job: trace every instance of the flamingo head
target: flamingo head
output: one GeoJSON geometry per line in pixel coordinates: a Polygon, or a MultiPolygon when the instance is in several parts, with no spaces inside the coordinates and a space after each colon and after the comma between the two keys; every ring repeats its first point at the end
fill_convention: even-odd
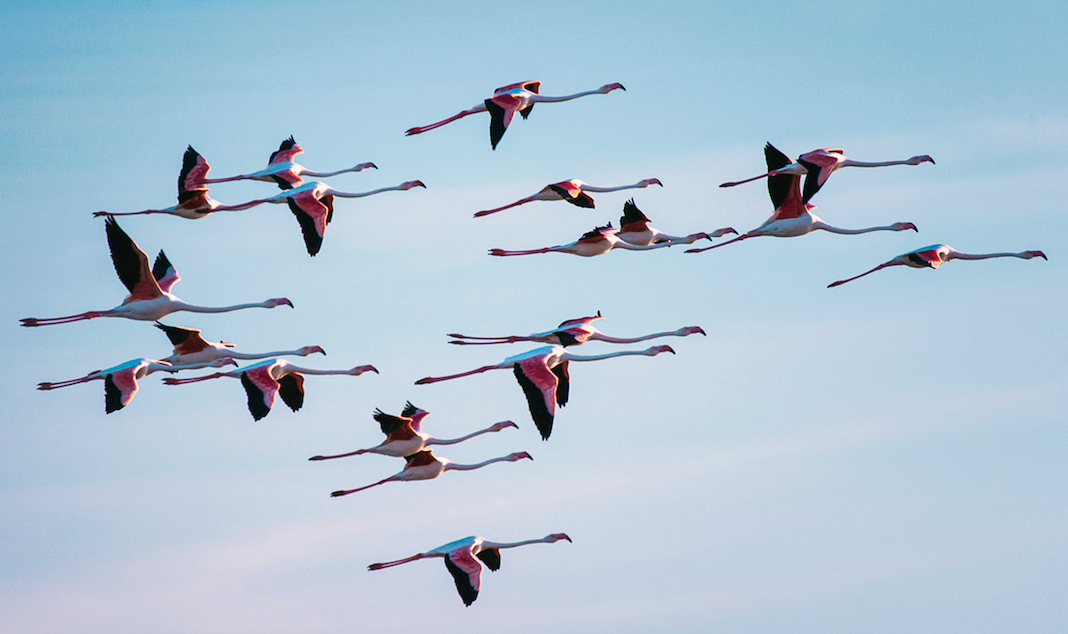
{"type": "Polygon", "coordinates": [[[271,308],[278,307],[276,306],[286,305],[292,308],[294,307],[292,302],[286,298],[274,298],[266,301],[265,303],[266,307],[271,308]]]}
{"type": "Polygon", "coordinates": [[[1035,250],[1033,251],[1026,251],[1023,255],[1024,259],[1030,259],[1036,257],[1040,257],[1047,261],[1048,259],[1042,251],[1035,250]]]}
{"type": "Polygon", "coordinates": [[[533,460],[532,456],[526,452],[518,452],[512,454],[508,456],[508,461],[517,461],[523,459],[528,459],[533,460]]]}
{"type": "Polygon", "coordinates": [[[568,542],[572,542],[571,538],[567,534],[563,533],[558,533],[549,535],[545,539],[550,543],[554,543],[561,540],[567,540],[568,542]]]}
{"type": "Polygon", "coordinates": [[[911,165],[917,165],[921,164],[925,162],[930,162],[935,165],[935,162],[931,156],[927,155],[922,155],[920,156],[915,156],[908,159],[907,163],[911,165]]]}
{"type": "Polygon", "coordinates": [[[598,91],[602,94],[606,94],[618,89],[626,91],[625,87],[620,83],[613,83],[601,87],[598,91]]]}
{"type": "Polygon", "coordinates": [[[366,372],[373,372],[377,374],[379,373],[375,367],[371,365],[364,365],[355,367],[348,371],[348,374],[355,376],[358,376],[366,372]]]}
{"type": "Polygon", "coordinates": [[[709,239],[714,238],[718,238],[728,234],[733,234],[737,235],[739,233],[731,227],[727,227],[725,228],[717,229],[709,235],[709,239]]]}
{"type": "Polygon", "coordinates": [[[513,427],[518,429],[518,425],[513,422],[509,420],[510,421],[505,421],[496,423],[489,428],[495,431],[500,431],[506,428],[513,427]]]}
{"type": "Polygon", "coordinates": [[[916,225],[910,222],[899,222],[892,225],[892,230],[896,231],[911,230],[918,232],[916,225]]]}
{"type": "Polygon", "coordinates": [[[410,181],[403,183],[400,187],[405,190],[411,189],[415,187],[421,187],[425,188],[425,184],[419,180],[410,181]]]}
{"type": "Polygon", "coordinates": [[[680,336],[686,336],[694,334],[700,334],[704,336],[707,336],[705,332],[701,327],[697,326],[692,326],[690,327],[686,327],[679,329],[676,333],[680,336]]]}
{"type": "Polygon", "coordinates": [[[322,347],[318,346],[308,346],[302,347],[299,351],[299,356],[307,356],[311,354],[318,353],[326,355],[325,351],[322,347]]]}
{"type": "Polygon", "coordinates": [[[358,172],[367,169],[373,168],[378,169],[376,165],[372,162],[362,163],[354,166],[353,170],[358,172]]]}
{"type": "Polygon", "coordinates": [[[660,180],[656,178],[652,178],[648,179],[645,179],[639,182],[638,185],[644,188],[655,184],[656,185],[663,186],[660,180]]]}
{"type": "Polygon", "coordinates": [[[661,353],[668,353],[675,354],[675,352],[670,346],[666,345],[662,345],[649,348],[645,353],[649,356],[655,356],[661,353]]]}
{"type": "Polygon", "coordinates": [[[234,359],[229,357],[223,357],[215,360],[211,362],[209,367],[222,367],[231,365],[236,367],[238,365],[234,359]]]}

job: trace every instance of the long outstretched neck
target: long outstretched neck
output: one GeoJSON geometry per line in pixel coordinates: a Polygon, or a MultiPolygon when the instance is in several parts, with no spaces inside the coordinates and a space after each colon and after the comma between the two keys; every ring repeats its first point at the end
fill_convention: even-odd
{"type": "Polygon", "coordinates": [[[565,96],[549,96],[535,95],[530,98],[531,103],[546,103],[561,102],[571,100],[585,96],[596,94],[606,94],[599,90],[591,90],[565,96]]]}
{"type": "MultiPolygon", "coordinates": [[[[845,229],[832,226],[822,222],[818,222],[814,224],[814,229],[822,230],[837,234],[852,235],[878,231],[899,231],[904,230],[898,225],[882,226],[859,229],[845,229]]],[[[723,246],[722,244],[716,246],[723,246]]]]}
{"type": "Polygon", "coordinates": [[[500,366],[494,365],[484,366],[474,370],[457,374],[440,377],[426,377],[416,381],[415,385],[428,384],[448,380],[464,377],[484,372],[495,369],[502,369],[500,366]]]}
{"type": "Polygon", "coordinates": [[[428,554],[422,553],[413,556],[398,560],[389,562],[371,564],[368,568],[368,570],[378,570],[403,564],[435,556],[428,554]]]}
{"type": "Polygon", "coordinates": [[[485,104],[481,104],[469,110],[465,110],[453,116],[441,121],[425,126],[411,128],[404,133],[407,136],[418,134],[440,127],[451,122],[469,115],[487,111],[485,104]]]}
{"type": "Polygon", "coordinates": [[[278,304],[273,304],[271,299],[266,301],[258,303],[251,303],[220,307],[206,307],[193,305],[182,302],[174,302],[177,310],[200,313],[222,313],[251,308],[274,308],[278,304]]]}
{"type": "Polygon", "coordinates": [[[378,486],[388,482],[397,480],[397,476],[392,476],[378,482],[358,488],[347,490],[339,490],[331,493],[331,497],[340,497],[378,486]]]}
{"type": "Polygon", "coordinates": [[[531,544],[542,543],[553,543],[557,540],[551,535],[542,538],[527,540],[511,543],[500,543],[485,541],[481,544],[483,549],[492,548],[501,549],[512,548],[531,544]]]}
{"type": "Polygon", "coordinates": [[[576,361],[591,361],[624,356],[643,356],[648,355],[649,350],[644,350],[640,351],[634,350],[628,350],[598,355],[575,355],[568,353],[563,354],[563,360],[576,361]]]}
{"type": "Polygon", "coordinates": [[[28,318],[20,319],[21,325],[25,327],[33,327],[62,324],[102,317],[112,316],[114,311],[109,310],[107,311],[91,311],[80,314],[65,317],[49,318],[28,318]]]}
{"type": "Polygon", "coordinates": [[[261,353],[248,353],[232,352],[227,349],[225,356],[237,359],[247,360],[260,359],[282,356],[304,356],[300,350],[281,351],[277,351],[261,353]]]}
{"type": "Polygon", "coordinates": [[[363,163],[352,167],[336,171],[328,172],[317,172],[305,169],[303,170],[302,175],[320,178],[330,177],[351,172],[359,172],[371,168],[377,169],[377,166],[373,163],[363,163]]]}
{"type": "Polygon", "coordinates": [[[545,248],[528,250],[514,250],[492,249],[489,250],[489,255],[503,257],[536,254],[541,254],[555,251],[559,251],[562,247],[549,247],[545,248]]]}
{"type": "MultiPolygon", "coordinates": [[[[1034,252],[1009,253],[973,254],[969,254],[953,251],[951,251],[946,259],[980,260],[984,259],[1004,257],[1014,257],[1024,259],[1030,259],[1037,256],[1034,252]]],[[[1045,254],[1037,255],[1045,259],[1045,254]]]]}
{"type": "Polygon", "coordinates": [[[590,339],[612,343],[635,343],[652,339],[670,336],[686,336],[674,331],[657,333],[631,338],[621,338],[613,337],[599,333],[592,335],[590,339]]]}
{"type": "Polygon", "coordinates": [[[868,271],[856,276],[834,282],[828,285],[828,288],[832,288],[860,278],[893,265],[889,263],[884,263],[868,271]]]}
{"type": "Polygon", "coordinates": [[[586,191],[597,193],[610,192],[636,188],[643,188],[647,186],[641,183],[634,184],[615,187],[596,187],[588,185],[583,185],[582,189],[586,191]]]}
{"type": "Polygon", "coordinates": [[[402,185],[377,189],[371,191],[359,193],[351,193],[332,190],[329,193],[335,196],[343,198],[357,198],[369,196],[389,191],[402,191],[410,188],[402,185]]]}
{"type": "MultiPolygon", "coordinates": [[[[915,157],[911,159],[886,161],[882,162],[869,162],[857,161],[850,159],[845,159],[838,164],[836,169],[847,167],[877,167],[897,165],[911,165],[918,164],[917,159],[923,157],[915,157]]],[[[926,157],[927,161],[934,162],[930,157],[926,157]]]]}
{"type": "Polygon", "coordinates": [[[763,234],[751,232],[724,242],[707,247],[691,249],[686,250],[685,253],[698,253],[728,245],[737,242],[753,237],[756,237],[763,234]]]}
{"type": "Polygon", "coordinates": [[[510,204],[498,208],[476,212],[473,217],[480,217],[488,215],[514,207],[523,205],[536,199],[532,197],[527,197],[510,204]]]}
{"type": "Polygon", "coordinates": [[[512,456],[503,456],[484,461],[484,462],[473,464],[459,464],[450,462],[445,464],[444,469],[447,470],[474,470],[497,462],[512,461],[512,456]]]}
{"type": "Polygon", "coordinates": [[[432,438],[427,440],[425,444],[428,445],[452,445],[483,434],[499,431],[503,428],[497,424],[455,439],[447,439],[449,440],[432,438]]]}

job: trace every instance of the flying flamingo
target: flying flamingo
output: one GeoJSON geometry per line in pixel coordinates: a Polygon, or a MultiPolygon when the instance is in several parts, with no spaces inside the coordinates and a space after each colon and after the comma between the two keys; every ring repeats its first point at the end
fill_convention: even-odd
{"type": "MultiPolygon", "coordinates": [[[[768,190],[775,209],[771,217],[758,228],[727,241],[708,247],[687,250],[686,253],[697,253],[720,247],[754,237],[764,236],[783,237],[796,237],[818,230],[850,235],[878,231],[889,231],[918,230],[913,223],[901,222],[892,225],[853,230],[840,228],[829,225],[811,212],[817,207],[807,203],[801,193],[800,184],[801,176],[797,174],[776,174],[768,177],[768,190]]],[[[765,147],[766,160],[770,173],[781,167],[789,164],[789,159],[781,152],[768,143],[765,147]]]]}
{"type": "Polygon", "coordinates": [[[684,327],[674,331],[663,332],[631,338],[616,338],[604,334],[592,325],[595,321],[605,320],[598,311],[597,315],[564,321],[556,329],[526,336],[488,337],[474,337],[457,334],[447,335],[456,339],[448,343],[458,345],[487,345],[530,341],[567,347],[584,343],[591,340],[612,343],[634,343],[656,338],[670,336],[678,336],[682,337],[694,334],[706,335],[702,328],[696,326],[684,327]],[[460,341],[465,339],[474,341],[460,341]]]}
{"type": "Polygon", "coordinates": [[[434,438],[421,431],[421,423],[430,413],[417,407],[408,402],[400,416],[389,415],[376,408],[373,418],[379,423],[382,433],[386,434],[386,440],[374,447],[338,455],[326,456],[314,456],[308,460],[317,461],[371,453],[399,457],[405,457],[418,452],[432,445],[448,445],[455,444],[485,433],[497,432],[510,427],[518,427],[512,420],[496,423],[485,429],[455,439],[445,440],[434,438]]]}
{"type": "Polygon", "coordinates": [[[475,464],[457,464],[447,459],[435,456],[430,449],[426,449],[405,457],[406,465],[402,471],[394,475],[373,484],[349,490],[339,490],[331,493],[331,497],[340,497],[371,488],[391,481],[408,481],[433,479],[450,470],[474,470],[498,462],[515,462],[522,459],[533,459],[527,452],[519,452],[496,458],[475,464]]]}
{"type": "Polygon", "coordinates": [[[238,364],[229,358],[220,358],[209,361],[180,365],[161,360],[135,359],[111,368],[92,372],[81,378],[58,382],[43,382],[38,384],[38,390],[50,390],[88,382],[94,380],[103,380],[105,384],[105,410],[108,414],[123,408],[131,402],[139,388],[137,380],[155,372],[162,371],[173,373],[183,370],[196,369],[207,367],[220,367],[238,364]]]}
{"type": "Polygon", "coordinates": [[[541,538],[512,543],[498,543],[487,541],[484,537],[473,536],[403,559],[390,562],[371,564],[368,569],[373,571],[427,558],[442,557],[450,573],[454,578],[456,587],[465,605],[470,606],[477,598],[480,586],[482,562],[493,572],[500,568],[500,550],[536,543],[554,543],[561,540],[573,541],[565,533],[557,533],[541,538]]]}
{"type": "Polygon", "coordinates": [[[225,178],[207,179],[207,172],[200,176],[198,184],[217,183],[249,179],[275,183],[283,190],[288,190],[304,184],[303,175],[319,178],[324,178],[350,172],[359,172],[365,169],[378,167],[373,163],[362,163],[350,168],[329,172],[314,172],[294,162],[295,157],[304,153],[302,147],[291,136],[280,144],[279,149],[270,155],[268,167],[260,171],[225,178]]]}
{"type": "MultiPolygon", "coordinates": [[[[936,163],[930,155],[914,156],[908,159],[882,162],[863,162],[845,158],[843,149],[817,149],[800,156],[796,163],[788,161],[781,167],[769,169],[765,174],[735,182],[725,182],[719,187],[731,187],[763,178],[779,175],[806,175],[803,191],[803,201],[808,202],[826,182],[832,172],[845,167],[876,167],[896,165],[917,165],[927,162],[936,163]]],[[[765,153],[770,148],[774,149],[769,142],[765,147],[765,153]]]]}
{"type": "Polygon", "coordinates": [[[602,227],[598,227],[586,233],[578,240],[569,244],[530,250],[514,250],[490,249],[489,254],[495,256],[515,256],[556,252],[565,253],[586,257],[592,257],[604,254],[614,249],[619,249],[641,251],[651,250],[673,246],[677,244],[690,244],[694,241],[688,238],[645,245],[632,244],[624,241],[617,237],[617,230],[609,224],[602,227]]]}
{"type": "Polygon", "coordinates": [[[670,236],[648,225],[651,220],[637,207],[633,198],[623,204],[623,215],[620,219],[620,228],[616,235],[620,239],[630,244],[643,245],[666,242],[691,244],[702,238],[710,239],[721,237],[729,233],[738,234],[733,228],[725,228],[719,229],[710,234],[706,233],[699,233],[691,234],[685,237],[670,236]]]}
{"type": "Polygon", "coordinates": [[[72,316],[42,319],[28,318],[20,320],[22,326],[30,327],[60,324],[102,317],[120,317],[137,320],[154,321],[177,310],[202,313],[218,313],[250,308],[272,308],[282,305],[294,306],[287,298],[270,299],[263,302],[219,307],[204,307],[187,304],[169,292],[180,278],[161,249],[154,265],[150,270],[147,256],[127,234],[122,230],[114,219],[109,217],[106,221],[106,230],[113,263],[120,279],[130,292],[121,305],[111,310],[91,311],[72,316]]]}
{"type": "Polygon", "coordinates": [[[358,376],[367,371],[379,373],[372,365],[357,366],[349,370],[316,370],[303,368],[293,365],[282,359],[272,358],[227,372],[221,372],[195,378],[183,379],[166,378],[163,382],[168,385],[179,385],[224,377],[239,378],[247,392],[249,410],[255,420],[260,420],[268,414],[275,402],[276,396],[280,395],[284,403],[295,412],[302,407],[304,399],[304,375],[347,375],[358,376]]]}
{"type": "Polygon", "coordinates": [[[200,334],[201,330],[169,326],[157,322],[155,326],[164,332],[174,347],[174,353],[163,360],[171,364],[204,362],[223,357],[248,360],[290,355],[299,356],[306,356],[316,353],[326,354],[321,346],[308,346],[295,350],[252,354],[235,352],[229,349],[235,344],[226,342],[208,342],[200,334]]]}
{"type": "Polygon", "coordinates": [[[178,179],[178,204],[164,209],[152,209],[134,212],[112,212],[100,211],[94,212],[93,217],[108,216],[120,216],[165,213],[189,219],[199,219],[211,214],[221,203],[211,198],[208,194],[209,188],[198,183],[210,172],[210,167],[206,160],[189,145],[183,157],[183,166],[178,179]]]}
{"type": "Polygon", "coordinates": [[[535,104],[567,101],[592,94],[606,94],[617,89],[625,89],[620,83],[607,84],[598,89],[560,97],[551,97],[539,95],[541,81],[526,81],[495,89],[493,96],[480,104],[442,121],[422,127],[413,127],[406,131],[406,137],[431,130],[469,115],[488,111],[491,117],[490,128],[491,147],[494,151],[517,111],[526,120],[535,104]]]}
{"type": "Polygon", "coordinates": [[[828,288],[835,287],[882,269],[893,266],[903,265],[915,268],[929,268],[936,269],[942,264],[954,259],[975,260],[1004,257],[1014,257],[1024,259],[1030,259],[1037,257],[1047,259],[1045,254],[1041,251],[1036,250],[1014,253],[968,254],[960,252],[946,245],[931,245],[911,252],[900,255],[864,273],[847,279],[834,282],[828,285],[828,288]]]}
{"type": "Polygon", "coordinates": [[[626,189],[643,188],[653,185],[664,186],[657,178],[643,179],[635,184],[616,187],[595,187],[577,179],[560,182],[548,185],[535,194],[498,208],[476,212],[473,217],[481,217],[534,201],[553,201],[564,200],[581,208],[595,208],[595,201],[587,192],[597,193],[617,191],[626,189]]]}
{"type": "Polygon", "coordinates": [[[569,361],[592,361],[630,355],[654,356],[666,352],[675,353],[670,346],[662,345],[639,351],[631,350],[605,354],[584,356],[572,354],[560,346],[543,347],[507,358],[500,363],[481,367],[471,371],[440,377],[427,377],[416,381],[417,385],[449,380],[497,369],[513,371],[526,396],[530,413],[544,441],[551,435],[556,405],[565,406],[569,396],[569,361]]]}
{"type": "Polygon", "coordinates": [[[403,191],[418,187],[426,187],[420,180],[406,182],[394,187],[383,188],[361,193],[351,193],[338,191],[321,182],[313,181],[264,199],[258,199],[237,205],[216,207],[215,211],[235,211],[244,210],[265,203],[281,204],[286,203],[300,224],[308,252],[313,257],[320,251],[327,224],[332,220],[334,197],[349,198],[360,198],[388,191],[403,191]]]}

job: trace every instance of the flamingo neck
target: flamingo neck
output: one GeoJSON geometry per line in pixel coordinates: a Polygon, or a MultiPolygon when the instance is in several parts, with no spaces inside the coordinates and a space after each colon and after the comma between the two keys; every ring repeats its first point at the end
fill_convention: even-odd
{"type": "Polygon", "coordinates": [[[480,468],[496,462],[509,461],[512,456],[505,456],[501,457],[495,458],[479,463],[467,465],[450,462],[445,463],[444,470],[471,470],[480,468]]]}

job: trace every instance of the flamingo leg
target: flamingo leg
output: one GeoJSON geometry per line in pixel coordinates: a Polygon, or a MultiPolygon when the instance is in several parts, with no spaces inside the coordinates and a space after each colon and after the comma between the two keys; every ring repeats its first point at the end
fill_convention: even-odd
{"type": "Polygon", "coordinates": [[[416,555],[399,560],[388,562],[371,564],[368,568],[368,570],[378,570],[403,564],[429,557],[428,555],[422,554],[418,554],[416,555]]]}
{"type": "Polygon", "coordinates": [[[398,479],[395,475],[370,485],[348,490],[339,490],[331,493],[331,497],[340,497],[371,488],[398,479]]]}
{"type": "Polygon", "coordinates": [[[419,134],[437,128],[469,115],[487,111],[485,105],[481,104],[469,110],[462,111],[458,114],[441,121],[425,126],[411,128],[404,133],[408,136],[419,134]]]}
{"type": "Polygon", "coordinates": [[[554,250],[554,248],[540,248],[542,249],[526,250],[517,250],[511,251],[500,249],[490,249],[489,254],[493,256],[512,256],[547,253],[554,250]]]}
{"type": "Polygon", "coordinates": [[[114,311],[90,311],[80,314],[66,317],[48,318],[36,319],[38,318],[25,318],[20,320],[22,326],[29,327],[52,325],[75,322],[76,321],[86,320],[109,315],[114,311]]]}
{"type": "Polygon", "coordinates": [[[440,377],[426,377],[416,381],[415,385],[428,384],[463,377],[485,372],[494,369],[501,369],[500,366],[493,365],[489,366],[486,366],[470,371],[457,374],[440,377]]]}
{"type": "Polygon", "coordinates": [[[163,383],[167,385],[178,385],[191,383],[228,376],[232,376],[230,374],[221,372],[199,377],[181,379],[177,379],[168,377],[163,379],[163,383]]]}
{"type": "Polygon", "coordinates": [[[834,282],[828,285],[829,288],[835,287],[846,283],[852,281],[893,265],[890,263],[884,263],[866,272],[856,276],[834,282]]]}
{"type": "Polygon", "coordinates": [[[93,377],[89,375],[81,378],[57,382],[43,382],[39,383],[37,389],[40,390],[50,390],[65,387],[90,381],[93,377]]]}
{"type": "Polygon", "coordinates": [[[527,197],[515,202],[498,208],[476,212],[473,217],[481,217],[524,204],[538,199],[534,197],[527,197]]]}
{"type": "Polygon", "coordinates": [[[352,452],[338,455],[324,456],[320,455],[309,458],[310,461],[317,461],[340,458],[363,454],[368,452],[370,450],[363,449],[352,452]]]}

